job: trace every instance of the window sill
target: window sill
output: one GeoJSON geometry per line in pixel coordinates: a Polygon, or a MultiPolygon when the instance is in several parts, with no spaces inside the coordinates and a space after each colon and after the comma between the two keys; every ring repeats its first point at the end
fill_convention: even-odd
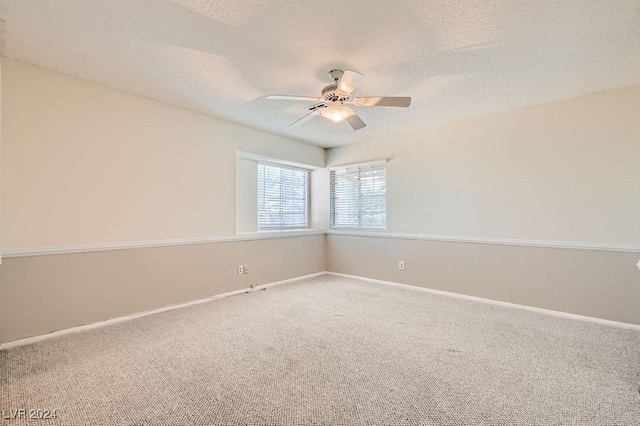
{"type": "Polygon", "coordinates": [[[296,237],[303,236],[324,235],[327,231],[324,229],[312,229],[306,228],[304,229],[293,229],[271,230],[264,230],[253,232],[240,233],[236,234],[236,238],[241,240],[264,239],[277,238],[296,237]]]}
{"type": "Polygon", "coordinates": [[[371,227],[340,227],[338,228],[331,228],[326,231],[331,233],[332,231],[339,232],[346,232],[355,233],[359,232],[368,233],[387,233],[387,228],[371,227]]]}

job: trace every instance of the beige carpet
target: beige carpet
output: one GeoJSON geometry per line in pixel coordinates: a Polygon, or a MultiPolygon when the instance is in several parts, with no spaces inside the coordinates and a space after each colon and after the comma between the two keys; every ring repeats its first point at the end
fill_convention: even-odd
{"type": "MultiPolygon", "coordinates": [[[[640,332],[437,295],[415,290],[335,277],[324,276],[302,282],[250,293],[0,352],[0,407],[8,416],[11,409],[57,409],[56,421],[37,420],[31,424],[92,425],[510,425],[640,425],[640,332]]],[[[18,420],[0,420],[1,425],[26,424],[18,420]]]]}

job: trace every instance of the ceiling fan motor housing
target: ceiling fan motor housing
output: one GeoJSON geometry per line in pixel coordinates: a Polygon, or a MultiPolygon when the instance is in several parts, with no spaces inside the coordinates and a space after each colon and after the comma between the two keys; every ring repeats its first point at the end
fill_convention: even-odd
{"type": "Polygon", "coordinates": [[[337,69],[334,69],[329,72],[329,73],[333,81],[336,83],[341,79],[345,71],[337,69]]]}
{"type": "Polygon", "coordinates": [[[322,89],[322,99],[328,102],[344,102],[349,100],[350,96],[345,96],[337,92],[337,84],[331,84],[322,89]]]}

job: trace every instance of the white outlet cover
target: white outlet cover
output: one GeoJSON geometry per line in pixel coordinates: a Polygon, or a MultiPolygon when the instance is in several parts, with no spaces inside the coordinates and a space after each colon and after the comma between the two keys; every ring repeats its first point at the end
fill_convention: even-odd
{"type": "Polygon", "coordinates": [[[640,260],[639,260],[636,265],[640,271],[640,260]]]}

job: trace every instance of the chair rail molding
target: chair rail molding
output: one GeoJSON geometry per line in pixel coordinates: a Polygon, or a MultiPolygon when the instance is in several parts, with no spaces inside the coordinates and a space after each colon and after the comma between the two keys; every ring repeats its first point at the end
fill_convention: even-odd
{"type": "Polygon", "coordinates": [[[233,242],[300,237],[319,235],[324,235],[326,230],[303,229],[299,230],[273,231],[250,233],[225,236],[161,240],[137,241],[112,243],[43,247],[39,247],[19,249],[7,249],[2,251],[2,259],[10,258],[75,253],[116,250],[170,246],[217,243],[233,242]]]}
{"type": "Polygon", "coordinates": [[[599,243],[589,242],[565,241],[530,240],[520,239],[511,239],[480,237],[452,236],[446,236],[422,234],[398,233],[392,233],[381,231],[370,231],[347,229],[341,230],[335,229],[325,231],[327,235],[378,238],[433,241],[452,242],[482,244],[524,246],[550,248],[573,249],[625,252],[640,252],[640,245],[628,244],[599,243]]]}

